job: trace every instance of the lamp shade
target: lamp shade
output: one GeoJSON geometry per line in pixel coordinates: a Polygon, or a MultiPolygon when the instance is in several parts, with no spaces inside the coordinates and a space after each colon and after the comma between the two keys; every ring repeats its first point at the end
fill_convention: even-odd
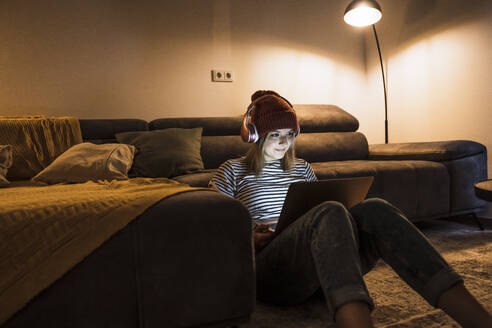
{"type": "Polygon", "coordinates": [[[373,0],[353,0],[348,6],[345,11],[344,20],[347,24],[361,27],[370,25],[375,23],[380,20],[382,16],[382,12],[381,8],[377,2],[373,0]]]}

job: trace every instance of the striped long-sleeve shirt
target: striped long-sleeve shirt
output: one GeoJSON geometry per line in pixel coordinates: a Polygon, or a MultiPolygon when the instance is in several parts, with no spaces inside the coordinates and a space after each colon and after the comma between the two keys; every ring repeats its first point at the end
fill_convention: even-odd
{"type": "Polygon", "coordinates": [[[264,223],[271,224],[277,222],[284,202],[289,185],[294,182],[307,181],[316,181],[317,179],[311,167],[306,161],[296,158],[292,169],[288,171],[284,171],[280,160],[267,163],[263,169],[260,176],[257,176],[247,168],[244,161],[244,157],[233,159],[227,161],[222,164],[210,182],[211,186],[224,194],[237,199],[242,202],[249,211],[255,223],[264,223]]]}

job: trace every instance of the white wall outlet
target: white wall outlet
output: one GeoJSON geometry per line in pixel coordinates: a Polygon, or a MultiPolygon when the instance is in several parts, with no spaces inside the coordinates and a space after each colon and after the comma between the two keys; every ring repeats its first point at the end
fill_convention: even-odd
{"type": "Polygon", "coordinates": [[[228,70],[224,71],[224,81],[229,82],[233,82],[233,72],[231,71],[226,71],[228,70]]]}
{"type": "Polygon", "coordinates": [[[212,70],[211,72],[212,82],[233,82],[233,72],[229,70],[212,70]]]}
{"type": "Polygon", "coordinates": [[[224,82],[224,71],[220,70],[213,70],[211,71],[212,77],[212,81],[215,82],[224,82]]]}

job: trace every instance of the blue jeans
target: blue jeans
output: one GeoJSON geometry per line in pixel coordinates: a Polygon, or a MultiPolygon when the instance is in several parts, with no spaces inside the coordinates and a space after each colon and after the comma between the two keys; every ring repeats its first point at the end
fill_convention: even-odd
{"type": "Polygon", "coordinates": [[[315,207],[294,222],[256,255],[257,295],[260,300],[285,305],[292,305],[304,302],[321,287],[326,299],[330,316],[334,319],[336,309],[346,303],[354,301],[365,301],[372,311],[374,305],[362,277],[373,268],[380,257],[410,286],[435,308],[440,294],[452,286],[462,281],[461,277],[452,269],[426,238],[398,209],[382,199],[368,199],[348,210],[340,203],[331,201],[325,202],[315,207]]]}

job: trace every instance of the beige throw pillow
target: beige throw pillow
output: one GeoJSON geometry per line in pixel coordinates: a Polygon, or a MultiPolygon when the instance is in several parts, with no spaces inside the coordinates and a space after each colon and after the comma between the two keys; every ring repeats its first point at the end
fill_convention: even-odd
{"type": "Polygon", "coordinates": [[[8,170],[11,166],[13,162],[12,147],[11,145],[0,145],[0,187],[4,187],[10,184],[9,183],[9,182],[6,178],[7,172],[8,170]]]}
{"type": "Polygon", "coordinates": [[[95,144],[86,142],[74,146],[70,148],[58,157],[47,167],[35,176],[31,180],[44,182],[49,184],[64,183],[80,183],[88,181],[105,180],[123,180],[128,179],[128,172],[132,165],[136,148],[131,145],[111,143],[112,144],[95,144]]]}

